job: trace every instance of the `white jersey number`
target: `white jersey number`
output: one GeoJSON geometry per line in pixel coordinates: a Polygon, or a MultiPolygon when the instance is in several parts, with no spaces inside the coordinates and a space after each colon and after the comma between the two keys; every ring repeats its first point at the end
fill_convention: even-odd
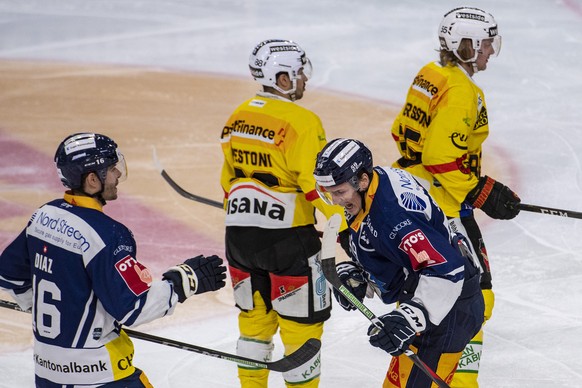
{"type": "Polygon", "coordinates": [[[37,298],[35,303],[36,307],[34,310],[33,323],[36,329],[37,333],[41,336],[53,339],[57,337],[61,331],[61,326],[60,321],[61,315],[56,306],[44,301],[51,299],[55,301],[61,301],[61,292],[55,283],[42,279],[37,285],[36,294],[37,298]]]}

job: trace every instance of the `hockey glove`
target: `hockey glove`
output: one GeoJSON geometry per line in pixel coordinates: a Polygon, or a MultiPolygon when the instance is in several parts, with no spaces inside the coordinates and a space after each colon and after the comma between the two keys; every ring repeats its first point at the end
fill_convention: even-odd
{"type": "Polygon", "coordinates": [[[178,296],[178,300],[181,304],[189,297],[195,294],[200,294],[205,292],[217,290],[225,286],[226,272],[226,268],[223,264],[222,259],[215,255],[207,257],[201,255],[188,259],[183,263],[169,268],[163,275],[163,279],[173,282],[174,290],[178,296]]]}
{"type": "Polygon", "coordinates": [[[514,192],[504,185],[487,176],[484,176],[479,179],[479,182],[475,188],[468,193],[466,200],[476,208],[480,208],[489,216],[495,219],[513,219],[519,212],[518,204],[522,201],[514,192]]]}
{"type": "Polygon", "coordinates": [[[398,308],[389,313],[378,318],[382,321],[383,327],[380,331],[375,325],[371,325],[368,330],[369,340],[371,345],[383,349],[391,355],[395,357],[401,355],[409,346],[414,341],[415,337],[426,329],[428,321],[428,314],[422,305],[411,301],[400,304],[398,308]]]}
{"type": "MultiPolygon", "coordinates": [[[[336,270],[339,278],[345,287],[361,302],[365,298],[368,284],[365,278],[363,269],[354,262],[348,261],[336,264],[336,270]]],[[[334,288],[333,293],[335,298],[342,308],[348,311],[352,310],[356,310],[356,308],[341,292],[334,288]]]]}

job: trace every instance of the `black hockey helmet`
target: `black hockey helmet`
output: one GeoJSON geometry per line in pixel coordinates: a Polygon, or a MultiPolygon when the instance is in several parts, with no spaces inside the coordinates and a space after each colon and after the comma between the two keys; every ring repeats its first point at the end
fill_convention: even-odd
{"type": "Polygon", "coordinates": [[[372,152],[360,141],[353,139],[338,138],[331,141],[325,146],[317,156],[316,167],[314,171],[314,176],[318,186],[323,187],[335,186],[345,182],[349,182],[355,187],[357,187],[358,180],[364,172],[371,175],[373,168],[372,152]]]}
{"type": "Polygon", "coordinates": [[[108,166],[117,165],[122,174],[120,182],[126,177],[126,172],[125,161],[122,154],[118,151],[117,144],[110,138],[104,135],[93,133],[77,133],[67,137],[58,147],[54,159],[60,179],[64,186],[73,189],[81,189],[83,184],[83,179],[89,172],[95,172],[103,184],[106,177],[108,166]]]}

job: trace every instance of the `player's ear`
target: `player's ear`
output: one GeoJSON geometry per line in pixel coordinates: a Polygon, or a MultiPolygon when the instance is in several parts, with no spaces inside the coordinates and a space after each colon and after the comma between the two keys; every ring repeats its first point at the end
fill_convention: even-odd
{"type": "Polygon", "coordinates": [[[292,82],[287,73],[281,72],[277,77],[277,86],[284,90],[289,90],[292,86],[292,82]]]}
{"type": "Polygon", "coordinates": [[[359,179],[358,182],[359,191],[366,191],[368,188],[370,184],[370,178],[368,174],[369,173],[364,172],[359,179]]]}
{"type": "Polygon", "coordinates": [[[92,194],[100,190],[101,188],[101,182],[99,178],[95,172],[89,172],[85,177],[83,183],[83,188],[86,193],[92,194]]]}

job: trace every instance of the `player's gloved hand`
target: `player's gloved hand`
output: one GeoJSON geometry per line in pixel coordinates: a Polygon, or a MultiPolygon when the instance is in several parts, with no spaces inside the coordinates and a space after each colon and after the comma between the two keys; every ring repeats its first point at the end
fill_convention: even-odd
{"type": "Polygon", "coordinates": [[[200,294],[205,292],[217,290],[225,286],[226,272],[226,268],[223,264],[223,260],[215,255],[207,257],[201,255],[185,260],[184,263],[171,267],[163,274],[163,279],[171,281],[174,286],[174,290],[177,294],[180,303],[184,302],[187,298],[195,294],[200,294]]]}
{"type": "Polygon", "coordinates": [[[518,205],[521,201],[519,197],[510,189],[506,186],[487,176],[484,176],[479,179],[479,182],[475,188],[468,193],[466,200],[476,208],[480,208],[489,216],[495,219],[511,219],[519,214],[519,210],[518,205]]]}
{"type": "MultiPolygon", "coordinates": [[[[360,301],[362,301],[366,295],[368,284],[365,278],[363,269],[355,262],[347,261],[336,264],[336,270],[339,278],[345,287],[360,301]]],[[[333,293],[335,298],[342,308],[348,311],[357,309],[355,308],[342,293],[334,288],[333,293]]]]}
{"type": "Polygon", "coordinates": [[[382,330],[373,325],[368,328],[369,341],[372,346],[379,347],[395,357],[401,355],[415,339],[416,335],[422,332],[426,329],[428,320],[428,314],[422,305],[411,301],[402,304],[396,309],[389,313],[379,317],[383,325],[382,330]]]}

